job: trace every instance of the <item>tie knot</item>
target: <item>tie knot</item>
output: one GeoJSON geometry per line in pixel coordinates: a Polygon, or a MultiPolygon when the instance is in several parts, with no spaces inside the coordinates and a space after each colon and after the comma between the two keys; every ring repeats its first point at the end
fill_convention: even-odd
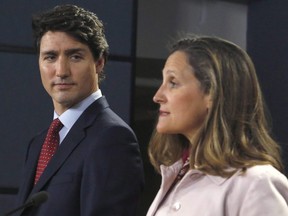
{"type": "Polygon", "coordinates": [[[52,131],[54,132],[52,133],[57,133],[62,129],[63,125],[61,121],[60,122],[59,118],[55,118],[57,119],[54,119],[50,126],[49,130],[52,131]]]}

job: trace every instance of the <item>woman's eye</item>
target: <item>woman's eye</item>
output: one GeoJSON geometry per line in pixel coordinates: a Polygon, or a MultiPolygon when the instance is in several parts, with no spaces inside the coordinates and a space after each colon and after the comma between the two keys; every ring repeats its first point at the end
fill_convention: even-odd
{"type": "Polygon", "coordinates": [[[171,88],[173,88],[177,86],[177,83],[173,81],[169,81],[169,84],[171,88]]]}

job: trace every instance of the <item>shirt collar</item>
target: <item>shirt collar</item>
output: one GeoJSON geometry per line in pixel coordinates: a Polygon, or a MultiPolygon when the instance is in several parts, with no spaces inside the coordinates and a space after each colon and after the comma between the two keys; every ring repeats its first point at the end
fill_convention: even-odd
{"type": "MultiPolygon", "coordinates": [[[[196,174],[200,176],[204,176],[206,177],[215,184],[219,186],[229,179],[229,177],[224,177],[212,175],[206,174],[203,172],[199,170],[195,169],[189,169],[186,175],[189,176],[193,176],[196,174]]],[[[183,165],[183,162],[182,157],[181,159],[174,163],[173,165],[169,166],[161,165],[160,167],[162,176],[166,176],[166,179],[169,176],[176,176],[179,171],[183,165]]],[[[232,171],[231,167],[229,170],[231,169],[232,171]]]]}
{"type": "Polygon", "coordinates": [[[63,125],[69,130],[71,129],[74,124],[87,107],[91,105],[91,104],[102,96],[102,93],[100,89],[98,90],[77,104],[67,110],[62,114],[59,116],[54,110],[54,119],[57,118],[59,118],[63,125]]]}
{"type": "Polygon", "coordinates": [[[206,175],[211,181],[217,185],[219,185],[219,186],[225,182],[228,178],[227,177],[225,178],[220,176],[206,175]]]}

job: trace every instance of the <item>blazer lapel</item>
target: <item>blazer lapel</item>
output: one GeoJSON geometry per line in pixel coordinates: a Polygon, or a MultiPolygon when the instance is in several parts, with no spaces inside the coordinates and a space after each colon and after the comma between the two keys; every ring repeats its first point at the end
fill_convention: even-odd
{"type": "Polygon", "coordinates": [[[106,97],[102,97],[97,100],[88,107],[79,118],[75,123],[61,144],[55,155],[54,155],[46,168],[43,173],[38,182],[32,190],[31,193],[32,194],[41,190],[45,185],[54,175],[61,167],[65,161],[73,151],[81,142],[85,137],[85,132],[86,128],[90,126],[94,121],[97,116],[101,111],[109,106],[105,98],[106,97]]]}

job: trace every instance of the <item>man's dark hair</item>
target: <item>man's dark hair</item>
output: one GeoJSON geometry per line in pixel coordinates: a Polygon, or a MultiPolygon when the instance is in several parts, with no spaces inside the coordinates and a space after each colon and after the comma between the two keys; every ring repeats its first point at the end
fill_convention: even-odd
{"type": "MultiPolygon", "coordinates": [[[[35,44],[38,54],[39,52],[41,39],[44,34],[49,31],[57,31],[64,32],[85,44],[89,47],[92,53],[95,60],[97,60],[101,57],[103,57],[106,63],[108,56],[109,51],[109,47],[105,36],[104,27],[102,21],[98,19],[97,15],[80,7],[73,5],[61,5],[55,7],[51,10],[49,10],[39,14],[33,16],[32,20],[32,24],[33,34],[35,38],[35,44]]],[[[104,79],[104,74],[100,72],[99,76],[99,80],[104,79]]]]}

